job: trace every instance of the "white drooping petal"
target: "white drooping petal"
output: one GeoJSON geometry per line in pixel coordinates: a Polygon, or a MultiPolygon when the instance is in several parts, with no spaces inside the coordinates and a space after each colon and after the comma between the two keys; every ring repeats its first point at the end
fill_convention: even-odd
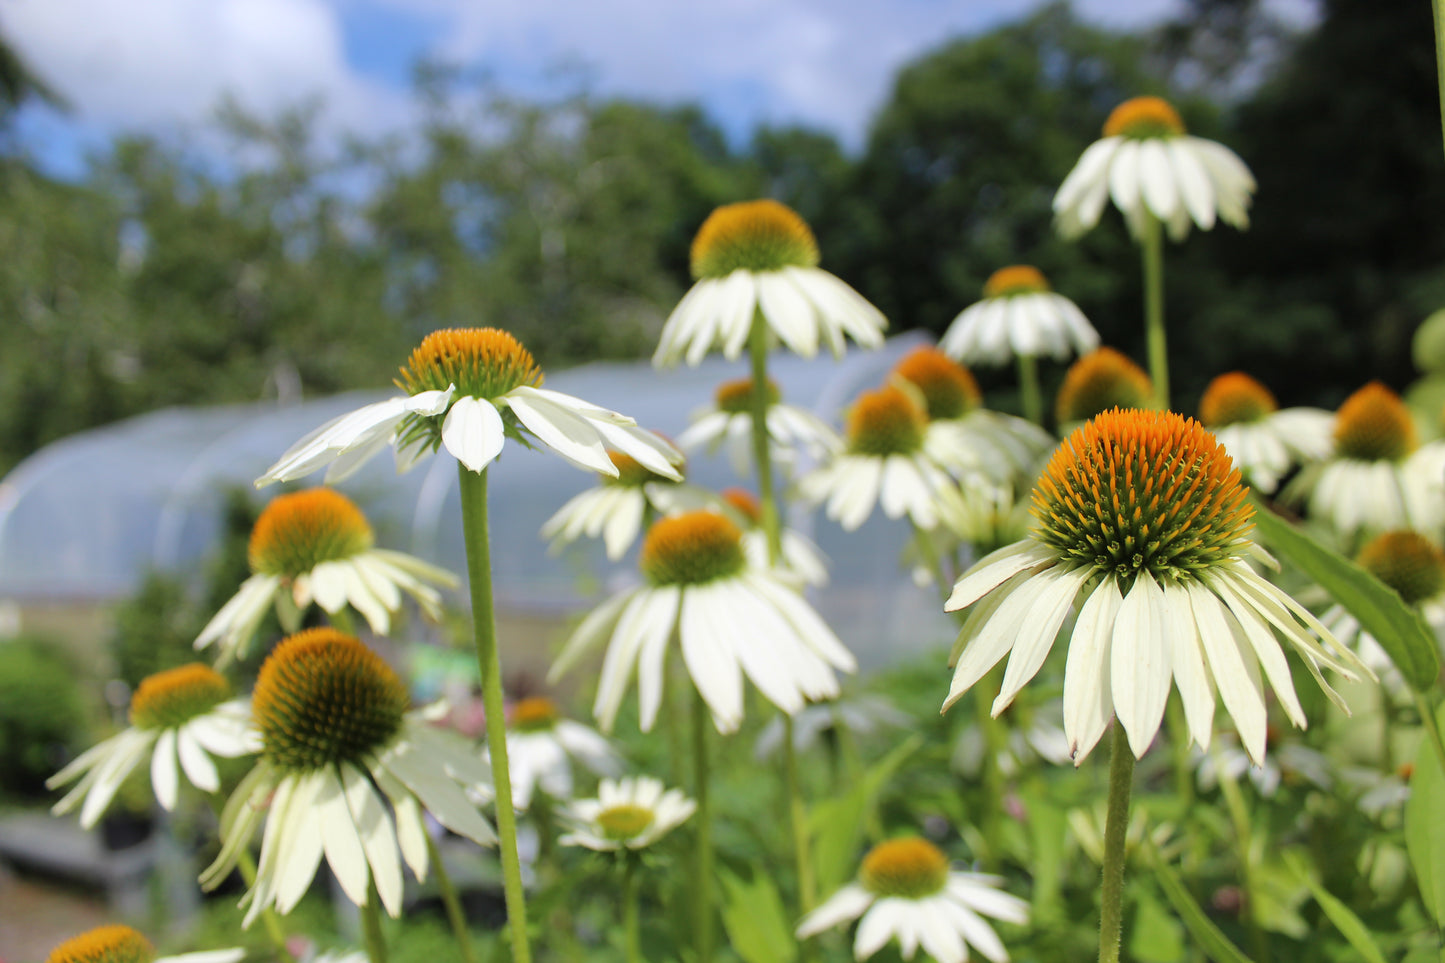
{"type": "Polygon", "coordinates": [[[497,409],[487,400],[465,396],[456,400],[445,418],[442,429],[442,442],[448,451],[470,471],[481,472],[501,453],[505,439],[503,422],[497,409]]]}
{"type": "Polygon", "coordinates": [[[1128,735],[1130,746],[1137,758],[1142,756],[1158,731],[1167,701],[1172,669],[1163,611],[1164,595],[1161,587],[1147,571],[1139,571],[1131,590],[1124,598],[1116,618],[1111,661],[1111,684],[1117,717],[1128,735]]]}

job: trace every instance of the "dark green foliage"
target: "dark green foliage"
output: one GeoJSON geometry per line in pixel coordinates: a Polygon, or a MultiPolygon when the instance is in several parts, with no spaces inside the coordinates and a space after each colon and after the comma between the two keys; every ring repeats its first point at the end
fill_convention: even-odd
{"type": "Polygon", "coordinates": [[[53,645],[42,639],[23,637],[0,641],[0,782],[7,795],[38,796],[44,793],[44,780],[58,769],[76,745],[84,727],[85,713],[75,669],[53,645]]]}

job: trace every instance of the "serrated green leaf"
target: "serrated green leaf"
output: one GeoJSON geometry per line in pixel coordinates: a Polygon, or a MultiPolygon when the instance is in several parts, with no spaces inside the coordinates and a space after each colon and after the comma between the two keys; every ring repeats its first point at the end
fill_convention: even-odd
{"type": "MultiPolygon", "coordinates": [[[[1433,746],[1428,738],[1422,738],[1417,750],[1410,782],[1410,796],[1405,807],[1404,827],[1407,850],[1424,905],[1439,926],[1445,927],[1445,832],[1441,832],[1439,815],[1445,804],[1445,779],[1433,746]]],[[[1441,709],[1439,717],[1445,720],[1445,709],[1441,709]]]]}
{"type": "Polygon", "coordinates": [[[1170,867],[1166,865],[1156,852],[1151,852],[1152,869],[1163,893],[1180,917],[1181,921],[1193,937],[1196,943],[1214,963],[1250,963],[1249,958],[1230,941],[1208,917],[1170,867]]]}
{"type": "Polygon", "coordinates": [[[1314,877],[1297,853],[1287,851],[1284,855],[1285,864],[1309,890],[1326,915],[1366,963],[1386,963],[1386,958],[1375,942],[1373,936],[1360,918],[1342,902],[1326,890],[1314,877]]]}
{"type": "Polygon", "coordinates": [[[791,963],[797,957],[798,947],[777,890],[766,875],[758,875],[749,883],[725,871],[719,875],[724,889],[723,924],[733,948],[746,963],[791,963]]]}
{"type": "Polygon", "coordinates": [[[835,890],[851,877],[855,869],[867,814],[885,783],[909,756],[923,744],[923,736],[915,734],[866,771],[855,787],[844,795],[819,802],[813,806],[809,816],[809,828],[815,839],[814,862],[819,893],[825,895],[835,890]]]}
{"type": "Polygon", "coordinates": [[[1255,501],[1255,525],[1262,541],[1268,548],[1290,560],[1348,610],[1379,643],[1411,686],[1421,692],[1431,690],[1440,671],[1439,643],[1419,612],[1405,604],[1399,595],[1366,570],[1323,545],[1255,501]]]}

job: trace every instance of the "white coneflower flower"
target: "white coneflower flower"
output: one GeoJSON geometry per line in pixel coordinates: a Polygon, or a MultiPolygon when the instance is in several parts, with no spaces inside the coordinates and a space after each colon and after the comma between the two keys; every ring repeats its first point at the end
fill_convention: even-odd
{"type": "Polygon", "coordinates": [[[599,785],[597,799],[573,800],[564,814],[572,829],[558,839],[560,844],[581,846],[600,852],[644,849],[691,817],[696,809],[696,803],[677,789],[664,790],[663,782],[649,777],[627,777],[620,780],[603,779],[599,785]]]}
{"type": "Polygon", "coordinates": [[[1279,409],[1273,394],[1257,380],[1241,372],[1231,372],[1216,377],[1207,387],[1199,403],[1199,419],[1226,449],[1246,480],[1254,487],[1266,493],[1274,493],[1282,477],[1295,465],[1327,458],[1333,447],[1334,414],[1320,409],[1308,408],[1279,409]]]}
{"type": "Polygon", "coordinates": [[[293,632],[312,601],[333,615],[349,605],[362,614],[374,632],[385,634],[391,629],[391,616],[401,608],[403,592],[411,596],[430,618],[441,618],[441,596],[432,585],[453,586],[457,580],[451,573],[404,553],[374,548],[374,532],[364,515],[350,499],[326,487],[277,496],[262,512],[253,527],[248,546],[248,561],[253,574],[202,629],[194,644],[198,650],[219,642],[221,667],[247,654],[252,638],[274,601],[284,627],[293,632]]]}
{"type": "MultiPolygon", "coordinates": [[[[1069,740],[1063,728],[1062,708],[1056,698],[1028,708],[1016,716],[1017,703],[1005,714],[1006,725],[999,727],[1003,735],[1002,745],[995,747],[995,760],[999,773],[1010,779],[1039,759],[1056,766],[1070,760],[1071,756],[1069,740]]],[[[976,777],[981,771],[990,746],[981,726],[967,725],[956,740],[950,762],[954,769],[970,777],[976,777]]]]}
{"type": "MultiPolygon", "coordinates": [[[[722,508],[742,531],[742,545],[750,565],[757,569],[769,568],[769,553],[766,534],[761,525],[761,507],[757,498],[750,492],[740,488],[730,488],[721,492],[722,508]]],[[[783,527],[780,533],[781,555],[777,568],[807,585],[824,586],[829,582],[828,561],[816,544],[805,536],[791,528],[783,527]]]]}
{"type": "MultiPolygon", "coordinates": [[[[752,414],[755,395],[753,378],[724,382],[716,391],[714,404],[693,415],[693,423],[678,437],[678,444],[685,452],[704,446],[710,455],[724,446],[731,466],[738,475],[745,476],[751,474],[752,444],[752,414]]],[[[766,422],[771,454],[777,464],[791,468],[801,453],[816,461],[842,448],[842,441],[834,430],[817,416],[804,409],[782,403],[778,386],[769,379],[765,390],[768,404],[766,422]]]]}
{"type": "Polygon", "coordinates": [[[719,206],[704,222],[691,245],[691,270],[696,281],[666,321],[652,363],[668,367],[682,360],[695,367],[712,348],[719,348],[730,361],[738,357],[747,343],[756,315],[788,349],[804,357],[814,357],[821,342],[841,356],[846,335],[863,347],[880,347],[887,321],[875,307],[840,279],[818,268],[819,254],[816,241],[808,225],[788,207],[770,199],[719,206]]]}
{"type": "Polygon", "coordinates": [[[590,649],[605,639],[609,642],[600,673],[594,711],[604,731],[611,731],[634,670],[638,680],[641,730],[651,730],[661,705],[665,658],[672,638],[678,638],[684,663],[719,732],[731,732],[740,725],[744,714],[742,679],[745,675],[772,704],[792,715],[807,702],[830,698],[839,692],[835,670],[855,672],[857,662],[808,603],[772,570],[756,570],[747,560],[738,527],[719,513],[697,511],[659,520],[649,529],[639,563],[648,584],[615,596],[585,618],[554,665],[548,679],[556,679],[590,649]]]}
{"type": "Polygon", "coordinates": [[[1305,608],[1253,571],[1245,559],[1263,554],[1249,537],[1252,513],[1239,474],[1220,445],[1198,423],[1169,412],[1114,410],[1099,416],[1069,436],[1054,454],[1033,493],[1037,529],[1026,538],[980,560],[955,586],[946,609],[970,608],[954,650],[955,672],[945,709],[1012,651],[993,713],[998,715],[1038,671],[1075,603],[1079,609],[1068,643],[1064,683],[1064,725],[1076,763],[1084,759],[1116,715],[1136,756],[1142,756],[1160,726],[1172,679],[1179,689],[1190,734],[1201,747],[1210,743],[1216,689],[1255,762],[1263,759],[1266,730],[1263,673],[1293,723],[1306,724],[1276,632],[1287,640],[1330,697],[1344,706],[1319,673],[1322,664],[1353,678],[1360,663],[1305,608]]]}
{"type": "Polygon", "coordinates": [[[967,364],[1002,365],[1019,356],[1031,357],[1046,356],[1062,361],[1075,354],[1084,354],[1097,348],[1101,339],[1081,310],[1069,299],[1052,291],[1046,278],[1036,267],[1015,264],[992,273],[984,287],[984,299],[961,311],[939,341],[939,349],[950,358],[967,364]]]}
{"type": "Polygon", "coordinates": [[[1152,382],[1147,373],[1129,357],[1110,347],[1104,346],[1079,358],[1068,368],[1055,400],[1055,418],[1061,434],[1112,408],[1143,409],[1152,407],[1154,391],[1152,382]]]}
{"type": "Polygon", "coordinates": [[[607,456],[607,446],[630,455],[660,475],[678,478],[672,464],[682,456],[660,437],[636,427],[635,420],[563,393],[539,387],[544,376],[530,353],[511,334],[494,328],[437,330],[426,336],[410,357],[397,383],[409,395],[368,405],[330,421],[295,443],[257,482],[258,486],[301,478],[328,464],[327,482],[344,479],[374,454],[394,443],[400,468],[408,467],[420,457],[443,446],[470,471],[481,472],[500,454],[506,437],[520,438],[523,430],[576,466],[614,476],[618,471],[607,456]]]}
{"type": "Polygon", "coordinates": [[[168,811],[176,807],[180,773],[197,788],[209,793],[219,790],[219,777],[211,756],[234,758],[257,753],[261,748],[260,736],[251,723],[247,701],[234,698],[229,683],[212,668],[199,664],[190,664],[151,675],[140,682],[132,696],[129,728],[87,750],[46,782],[53,789],[79,779],[78,783],[51,811],[59,816],[81,804],[80,824],[88,830],[99,819],[126,778],[141,763],[149,760],[152,784],[157,801],[168,811]]]}
{"type": "Polygon", "coordinates": [[[74,937],[54,948],[46,958],[46,963],[236,963],[247,955],[245,948],[236,948],[195,952],[161,957],[144,936],[129,926],[112,924],[96,928],[74,937]]]}
{"type": "Polygon", "coordinates": [[[1217,218],[1239,229],[1248,227],[1247,210],[1257,183],[1246,165],[1233,151],[1214,141],[1188,135],[1178,114],[1170,104],[1159,97],[1136,97],[1117,106],[1106,121],[1103,138],[1088,147],[1056,193],[1053,204],[1058,230],[1065,238],[1077,236],[1096,226],[1107,200],[1112,197],[1135,235],[1140,235],[1146,214],[1164,223],[1173,239],[1180,240],[1188,233],[1191,221],[1204,231],[1212,228],[1217,218]]]}
{"type": "Polygon", "coordinates": [[[570,543],[583,536],[603,539],[608,559],[620,559],[637,539],[649,508],[659,514],[696,508],[706,503],[710,496],[704,490],[682,483],[679,479],[659,474],[629,455],[609,451],[608,456],[616,469],[616,475],[602,475],[600,484],[573,497],[546,521],[541,530],[542,537],[552,539],[554,546],[570,543]]]}
{"type": "Polygon", "coordinates": [[[1226,733],[1208,751],[1195,747],[1194,758],[1196,779],[1201,790],[1212,791],[1218,784],[1221,771],[1236,782],[1246,776],[1262,797],[1271,798],[1287,778],[1291,782],[1302,781],[1323,791],[1332,788],[1334,764],[1328,756],[1297,742],[1270,748],[1270,755],[1257,765],[1240,746],[1236,738],[1226,733]]]}
{"type": "Polygon", "coordinates": [[[619,757],[607,739],[593,729],[563,717],[553,701],[544,697],[532,697],[520,700],[511,707],[506,739],[514,805],[520,811],[528,808],[535,790],[539,788],[556,801],[571,798],[573,788],[572,764],[577,762],[597,776],[617,775],[621,766],[619,757]]]}
{"type": "Polygon", "coordinates": [[[265,828],[255,882],[243,898],[246,927],[269,905],[287,914],[307,891],[323,856],[345,893],[357,906],[366,906],[371,883],[389,915],[399,915],[402,896],[402,859],[421,880],[429,869],[424,812],[430,812],[443,826],[484,846],[496,842],[493,830],[466,795],[468,787],[491,793],[489,768],[461,739],[433,727],[423,712],[407,712],[408,694],[398,675],[361,642],[327,627],[302,631],[282,641],[262,664],[253,695],[253,715],[263,739],[262,759],[239,784],[221,815],[222,851],[200,879],[208,890],[224,880],[262,822],[265,828]]]}
{"type": "Polygon", "coordinates": [[[826,501],[826,515],[849,531],[859,528],[880,502],[886,516],[894,519],[907,515],[918,528],[933,529],[939,522],[939,503],[957,492],[948,468],[956,463],[957,448],[952,437],[933,432],[920,396],[895,384],[873,391],[863,392],[847,413],[847,448],[799,480],[799,490],[804,499],[815,504],[826,501]]]}
{"type": "MultiPolygon", "coordinates": [[[[795,752],[801,754],[810,750],[828,734],[836,735],[839,729],[858,736],[867,736],[882,728],[901,728],[911,725],[913,720],[882,695],[866,694],[807,706],[794,717],[793,744],[795,752]]],[[[776,716],[763,727],[754,745],[754,757],[759,761],[767,760],[781,748],[785,726],[781,717],[776,716]]]]}
{"type": "Polygon", "coordinates": [[[1379,382],[1371,382],[1354,393],[1340,406],[1335,417],[1332,453],[1325,460],[1308,464],[1284,490],[1285,500],[1305,503],[1310,516],[1327,519],[1339,533],[1348,538],[1362,531],[1375,533],[1401,528],[1433,529],[1445,521],[1445,441],[1421,445],[1413,417],[1398,395],[1379,382]]]}
{"type": "Polygon", "coordinates": [[[950,870],[947,858],[936,846],[922,839],[913,837],[888,840],[875,846],[864,859],[857,882],[843,888],[802,919],[795,933],[800,940],[862,916],[855,935],[854,956],[860,961],[871,957],[892,939],[897,939],[904,960],[911,960],[919,948],[939,963],[965,963],[971,946],[993,963],[1007,963],[1009,955],[986,917],[1021,925],[1028,921],[1028,903],[1001,890],[1002,877],[950,870]]]}

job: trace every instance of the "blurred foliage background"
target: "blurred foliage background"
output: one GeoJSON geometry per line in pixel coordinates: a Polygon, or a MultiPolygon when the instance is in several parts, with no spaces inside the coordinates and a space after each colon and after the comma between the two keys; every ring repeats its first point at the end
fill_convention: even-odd
{"type": "Polygon", "coordinates": [[[56,437],[160,406],[274,399],[386,384],[419,335],[438,326],[490,324],[512,329],[546,365],[648,354],[666,315],[686,287],[689,238],[714,205],[763,195],[794,205],[816,228],[826,266],[886,311],[896,331],[917,327],[940,333],[997,266],[1033,262],[1084,308],[1108,342],[1142,358],[1138,256],[1115,213],[1079,244],[1064,244],[1051,232],[1051,194],[1117,102],[1144,92],[1172,97],[1193,132],[1229,143],[1254,169],[1260,184],[1251,230],[1197,233],[1167,252],[1166,279],[1176,396],[1186,411],[1213,374],[1243,368],[1271,385],[1282,402],[1332,405],[1371,377],[1402,387],[1413,377],[1408,340],[1419,320],[1445,302],[1445,184],[1429,5],[1413,0],[1323,0],[1315,27],[1292,33],[1255,0],[1188,0],[1177,19],[1138,36],[1100,31],[1058,3],[989,33],[948,41],[905,67],[857,153],[815,129],[759,128],[746,144],[732,144],[702,110],[599,98],[586,92],[545,102],[524,101],[441,64],[416,69],[417,127],[380,143],[322,138],[317,107],[265,118],[223,105],[212,128],[183,137],[120,137],[95,154],[78,183],[44,176],[10,123],[18,106],[39,97],[65,109],[0,41],[0,473],[56,437]]]}

